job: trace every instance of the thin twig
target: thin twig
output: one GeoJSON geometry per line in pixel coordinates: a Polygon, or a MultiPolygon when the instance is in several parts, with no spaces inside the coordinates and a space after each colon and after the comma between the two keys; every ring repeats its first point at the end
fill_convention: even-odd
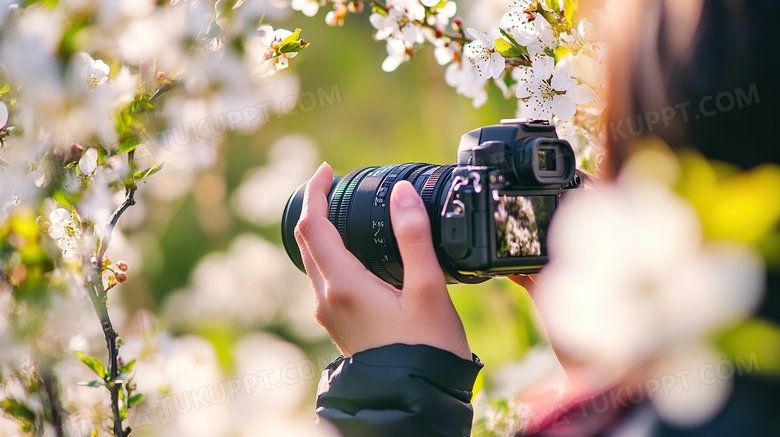
{"type": "Polygon", "coordinates": [[[96,254],[94,263],[96,267],[102,267],[103,258],[112,238],[112,233],[120,217],[129,207],[134,205],[135,203],[134,195],[137,189],[134,187],[126,188],[126,196],[124,201],[110,217],[105,229],[104,235],[96,254]]]}
{"type": "Polygon", "coordinates": [[[175,87],[179,82],[179,80],[173,80],[175,81],[168,82],[159,86],[154,92],[150,99],[150,103],[154,103],[160,96],[169,90],[175,87]]]}

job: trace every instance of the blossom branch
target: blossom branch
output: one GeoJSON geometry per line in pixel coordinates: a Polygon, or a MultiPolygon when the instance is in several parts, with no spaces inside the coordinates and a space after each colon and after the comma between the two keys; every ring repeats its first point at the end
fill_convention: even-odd
{"type": "MultiPolygon", "coordinates": [[[[89,282],[91,290],[90,299],[101,323],[108,352],[108,376],[106,384],[111,396],[111,405],[113,420],[113,434],[118,437],[126,437],[130,432],[130,427],[123,429],[122,424],[123,420],[119,405],[119,394],[123,384],[116,381],[119,373],[117,338],[118,334],[114,329],[108,312],[107,303],[108,292],[115,284],[104,287],[102,276],[104,255],[111,241],[113,232],[120,217],[127,209],[135,204],[134,195],[137,189],[134,184],[127,184],[125,200],[111,215],[106,225],[104,235],[94,257],[89,282]]],[[[129,162],[131,169],[133,166],[133,154],[132,150],[129,154],[129,162]]],[[[160,92],[154,92],[157,97],[172,86],[160,92]]]]}
{"type": "MultiPolygon", "coordinates": [[[[456,27],[458,35],[454,35],[429,24],[425,21],[415,20],[409,20],[415,23],[421,27],[425,27],[433,31],[437,34],[450,39],[461,44],[465,44],[471,41],[465,34],[461,26],[456,27]]],[[[376,0],[371,0],[370,3],[379,9],[388,13],[389,7],[381,1],[376,0]]]]}

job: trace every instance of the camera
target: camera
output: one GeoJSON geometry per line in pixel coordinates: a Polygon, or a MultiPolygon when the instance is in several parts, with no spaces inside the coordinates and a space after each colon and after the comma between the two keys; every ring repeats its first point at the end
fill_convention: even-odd
{"type": "MultiPolygon", "coordinates": [[[[431,222],[432,235],[439,262],[449,283],[480,283],[492,277],[537,273],[548,261],[547,234],[553,214],[562,201],[576,194],[584,185],[585,174],[576,169],[575,155],[569,142],[558,138],[554,126],[545,120],[502,120],[501,124],[482,127],[462,135],[455,164],[439,165],[415,163],[361,168],[341,177],[335,177],[328,197],[329,219],[338,231],[346,248],[372,272],[386,282],[398,286],[402,285],[403,265],[390,223],[389,203],[390,193],[395,183],[402,180],[410,181],[423,200],[431,222]]],[[[305,184],[290,197],[282,217],[282,240],[290,258],[301,271],[305,268],[293,234],[301,213],[305,184]]]]}

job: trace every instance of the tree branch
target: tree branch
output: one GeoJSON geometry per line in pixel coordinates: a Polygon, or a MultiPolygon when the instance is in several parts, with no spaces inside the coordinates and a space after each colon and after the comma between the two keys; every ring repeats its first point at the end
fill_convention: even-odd
{"type": "MultiPolygon", "coordinates": [[[[131,186],[126,189],[126,198],[110,217],[105,229],[104,235],[96,252],[91,271],[89,281],[92,291],[89,295],[94,308],[100,321],[108,351],[108,367],[109,371],[108,380],[106,385],[110,393],[113,422],[113,434],[117,437],[126,437],[130,431],[129,427],[125,429],[122,426],[122,416],[119,406],[119,394],[123,384],[115,382],[119,374],[118,361],[117,333],[114,329],[107,309],[107,291],[113,287],[104,288],[102,280],[104,255],[111,241],[113,231],[121,215],[131,206],[135,204],[134,195],[137,187],[131,186]]],[[[132,162],[132,155],[129,160],[132,162]]]]}
{"type": "Polygon", "coordinates": [[[51,417],[51,421],[57,437],[65,437],[62,414],[63,408],[61,403],[58,383],[57,379],[48,363],[41,364],[40,376],[47,396],[51,417]]]}

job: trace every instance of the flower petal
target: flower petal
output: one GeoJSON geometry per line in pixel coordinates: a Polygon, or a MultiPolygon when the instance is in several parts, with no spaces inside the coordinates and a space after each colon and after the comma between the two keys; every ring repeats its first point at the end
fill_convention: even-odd
{"type": "Polygon", "coordinates": [[[57,208],[51,212],[49,216],[49,220],[53,225],[56,224],[63,225],[71,220],[71,213],[64,208],[57,208]]]}
{"type": "Polygon", "coordinates": [[[583,84],[575,86],[569,90],[566,94],[575,104],[582,105],[590,102],[594,100],[598,97],[595,91],[588,85],[583,84]]]}
{"type": "Polygon", "coordinates": [[[561,60],[555,67],[551,82],[551,86],[554,90],[563,92],[568,90],[577,85],[577,81],[571,77],[571,64],[566,60],[561,60]]]}
{"type": "Polygon", "coordinates": [[[406,43],[413,44],[420,42],[419,40],[420,34],[418,28],[410,22],[405,25],[401,30],[403,38],[406,43]]]}
{"type": "Polygon", "coordinates": [[[0,129],[2,129],[6,127],[9,117],[9,112],[7,106],[4,102],[0,101],[0,129]]]}
{"type": "Polygon", "coordinates": [[[544,55],[539,57],[532,64],[534,73],[538,79],[543,80],[549,79],[553,73],[554,67],[554,58],[544,55]]]}
{"type": "Polygon", "coordinates": [[[305,15],[309,17],[314,17],[317,13],[319,9],[319,2],[315,0],[308,0],[302,7],[301,12],[305,15]]]}
{"type": "Polygon", "coordinates": [[[451,62],[454,58],[454,51],[447,47],[438,47],[434,49],[434,56],[436,60],[439,65],[445,65],[451,62]]]}
{"type": "Polygon", "coordinates": [[[84,154],[79,161],[79,167],[83,175],[92,175],[96,171],[98,162],[98,153],[96,148],[89,148],[84,154]]]}
{"type": "Polygon", "coordinates": [[[397,56],[387,56],[383,62],[381,66],[382,70],[386,72],[391,72],[396,70],[404,60],[403,57],[397,56]]]}
{"type": "Polygon", "coordinates": [[[491,54],[489,62],[489,67],[491,72],[491,76],[495,79],[499,78],[503,72],[505,68],[505,60],[503,56],[495,52],[491,54]]]}
{"type": "Polygon", "coordinates": [[[64,226],[60,224],[54,224],[48,229],[48,233],[51,238],[55,239],[59,239],[65,236],[66,234],[64,226]]]}
{"type": "Polygon", "coordinates": [[[569,97],[560,95],[555,95],[552,100],[552,113],[560,119],[561,121],[566,122],[570,120],[574,116],[576,112],[576,107],[573,101],[569,97]]]}
{"type": "Polygon", "coordinates": [[[468,34],[483,44],[491,49],[495,47],[495,43],[484,33],[476,29],[472,28],[467,28],[466,31],[468,34]]]}

